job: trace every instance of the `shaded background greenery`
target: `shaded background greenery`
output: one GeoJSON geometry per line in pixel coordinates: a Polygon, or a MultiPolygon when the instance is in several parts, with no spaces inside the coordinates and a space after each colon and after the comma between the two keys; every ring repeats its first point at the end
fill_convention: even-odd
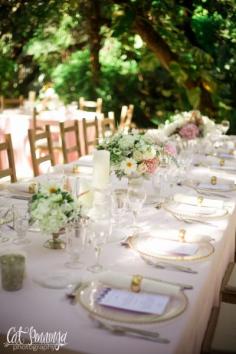
{"type": "Polygon", "coordinates": [[[112,110],[118,115],[123,104],[135,104],[135,121],[140,126],[146,127],[162,122],[177,110],[199,109],[205,114],[217,120],[227,119],[231,120],[231,132],[236,131],[235,85],[236,63],[236,4],[234,0],[196,0],[192,1],[182,0],[105,0],[59,0],[1,0],[0,5],[0,94],[10,97],[26,94],[32,89],[38,91],[50,81],[65,104],[77,100],[81,95],[88,99],[103,98],[105,112],[112,110]]]}

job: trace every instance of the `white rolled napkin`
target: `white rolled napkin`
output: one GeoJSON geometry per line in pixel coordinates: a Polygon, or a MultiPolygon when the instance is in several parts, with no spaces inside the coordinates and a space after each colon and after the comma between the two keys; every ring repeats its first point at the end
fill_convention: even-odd
{"type": "Polygon", "coordinates": [[[87,166],[89,167],[93,166],[93,155],[86,155],[81,157],[74,163],[77,164],[80,166],[87,166]]]}
{"type": "Polygon", "coordinates": [[[209,183],[199,183],[197,186],[198,189],[207,189],[215,191],[231,191],[234,187],[234,183],[227,183],[223,184],[219,183],[215,184],[209,183]]]}
{"type": "Polygon", "coordinates": [[[88,175],[92,174],[92,165],[84,165],[79,163],[79,161],[75,161],[75,162],[67,164],[60,164],[55,166],[54,169],[55,173],[60,174],[78,174],[76,175],[83,174],[88,174],[88,175]]]}
{"type": "MultiPolygon", "coordinates": [[[[173,284],[169,284],[157,281],[158,280],[153,280],[143,277],[142,281],[141,282],[141,291],[149,293],[154,293],[162,295],[166,295],[170,296],[173,295],[178,294],[180,290],[179,286],[173,284]]],[[[96,278],[96,279],[109,286],[118,288],[130,290],[131,289],[132,275],[128,275],[117,272],[108,271],[108,272],[103,273],[96,278]]]]}
{"type": "Polygon", "coordinates": [[[228,162],[226,163],[222,166],[218,163],[219,164],[215,163],[212,164],[208,166],[211,168],[216,169],[218,169],[232,171],[236,171],[236,164],[234,163],[230,163],[228,159],[228,162]]]}
{"type": "Polygon", "coordinates": [[[9,184],[8,189],[9,191],[15,193],[13,192],[27,193],[32,194],[36,192],[38,187],[38,186],[37,182],[33,181],[28,181],[26,182],[21,182],[13,183],[9,184]]]}
{"type": "MultiPolygon", "coordinates": [[[[187,204],[197,206],[199,205],[198,197],[185,195],[181,194],[175,194],[174,196],[174,200],[175,202],[187,204]]],[[[224,202],[220,200],[206,198],[204,197],[200,205],[204,207],[223,208],[224,206],[224,202]]]]}

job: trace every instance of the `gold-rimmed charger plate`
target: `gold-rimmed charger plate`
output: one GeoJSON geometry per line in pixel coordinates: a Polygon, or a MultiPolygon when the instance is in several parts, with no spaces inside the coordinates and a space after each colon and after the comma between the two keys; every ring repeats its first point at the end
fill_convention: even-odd
{"type": "Polygon", "coordinates": [[[176,317],[182,313],[186,309],[188,302],[186,296],[181,289],[177,292],[173,292],[173,294],[167,294],[170,295],[170,300],[166,308],[164,313],[161,315],[145,314],[124,310],[117,309],[100,305],[98,303],[96,300],[100,293],[103,288],[112,287],[99,281],[95,281],[86,284],[81,288],[77,297],[79,303],[91,314],[101,317],[105,319],[110,320],[117,322],[136,323],[150,323],[166,321],[176,317]]]}
{"type": "MultiPolygon", "coordinates": [[[[213,188],[203,188],[200,186],[199,188],[200,183],[197,183],[195,187],[196,190],[200,192],[203,191],[208,192],[212,192],[212,193],[216,192],[219,193],[223,193],[227,192],[236,191],[236,185],[233,185],[229,184],[227,189],[223,190],[220,187],[221,184],[215,185],[215,187],[213,188]]],[[[223,185],[225,185],[224,183],[223,185]]]]}
{"type": "Polygon", "coordinates": [[[190,245],[194,245],[199,246],[197,250],[193,255],[183,254],[178,254],[174,253],[174,247],[178,241],[173,240],[173,253],[166,254],[160,253],[159,249],[161,244],[159,243],[167,241],[163,238],[159,238],[150,236],[142,236],[132,236],[127,239],[128,245],[146,259],[150,258],[150,261],[166,260],[175,261],[190,261],[202,259],[207,257],[214,253],[214,247],[211,243],[206,241],[194,242],[178,242],[183,247],[190,245]]]}
{"type": "Polygon", "coordinates": [[[164,209],[176,216],[182,218],[196,218],[196,221],[201,218],[208,219],[220,218],[225,216],[228,214],[228,210],[225,208],[217,208],[198,205],[192,205],[179,202],[171,201],[163,204],[163,209],[164,209]]]}

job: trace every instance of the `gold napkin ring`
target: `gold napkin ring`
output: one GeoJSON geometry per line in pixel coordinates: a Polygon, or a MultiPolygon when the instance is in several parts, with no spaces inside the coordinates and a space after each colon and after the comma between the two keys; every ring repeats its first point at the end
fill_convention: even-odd
{"type": "Polygon", "coordinates": [[[33,182],[31,183],[30,183],[28,188],[28,192],[32,194],[37,193],[38,186],[37,183],[33,182]]]}
{"type": "Polygon", "coordinates": [[[140,275],[133,275],[131,281],[131,290],[132,292],[136,292],[137,293],[141,291],[141,284],[143,277],[140,275]]]}
{"type": "Polygon", "coordinates": [[[219,164],[221,165],[219,166],[224,166],[225,162],[225,160],[224,159],[220,159],[219,164]]]}
{"type": "Polygon", "coordinates": [[[184,229],[180,229],[179,232],[179,236],[178,237],[180,242],[186,242],[185,238],[186,232],[186,230],[184,229]]]}
{"type": "Polygon", "coordinates": [[[201,206],[204,200],[204,197],[202,196],[198,196],[197,199],[197,204],[201,206]]]}
{"type": "Polygon", "coordinates": [[[211,179],[211,183],[212,185],[216,185],[217,183],[217,177],[216,176],[212,176],[211,179]]]}

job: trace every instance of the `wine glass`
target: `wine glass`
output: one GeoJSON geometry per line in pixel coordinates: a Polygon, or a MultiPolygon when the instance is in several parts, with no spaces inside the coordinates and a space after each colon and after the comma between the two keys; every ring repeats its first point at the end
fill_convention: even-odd
{"type": "Polygon", "coordinates": [[[111,220],[108,216],[104,218],[96,219],[92,221],[90,225],[93,236],[91,241],[95,251],[96,263],[89,267],[88,266],[88,270],[92,272],[97,273],[103,270],[103,266],[100,263],[100,258],[103,246],[108,240],[111,234],[112,224],[111,225],[111,220]]]}
{"type": "Polygon", "coordinates": [[[137,217],[141,210],[146,199],[146,193],[142,186],[140,188],[132,186],[128,189],[127,198],[128,205],[133,214],[133,221],[132,228],[136,233],[139,229],[139,228],[137,224],[137,217]]]}
{"type": "Polygon", "coordinates": [[[226,134],[230,127],[230,122],[227,120],[222,120],[221,123],[221,130],[223,134],[226,134]]]}
{"type": "MultiPolygon", "coordinates": [[[[8,223],[13,221],[13,212],[12,207],[1,207],[0,210],[0,226],[1,226],[8,223]]],[[[9,238],[4,236],[3,235],[0,229],[0,243],[3,243],[9,240],[9,238]]]]}
{"type": "Polygon", "coordinates": [[[81,256],[83,252],[85,247],[86,233],[86,225],[83,219],[84,218],[78,218],[70,222],[66,227],[66,239],[67,237],[66,248],[67,253],[69,256],[69,261],[65,263],[65,266],[69,268],[76,269],[82,268],[83,264],[81,261],[81,256]]]}
{"type": "Polygon", "coordinates": [[[125,213],[127,204],[127,190],[125,189],[115,189],[112,193],[111,199],[112,213],[115,223],[119,226],[121,222],[121,220],[125,213]]]}
{"type": "Polygon", "coordinates": [[[26,236],[27,236],[27,231],[29,227],[29,219],[30,219],[28,211],[24,206],[20,206],[16,207],[14,205],[13,210],[13,222],[14,230],[15,230],[17,234],[17,238],[13,240],[14,243],[19,245],[23,245],[31,242],[30,241],[26,236]]]}

